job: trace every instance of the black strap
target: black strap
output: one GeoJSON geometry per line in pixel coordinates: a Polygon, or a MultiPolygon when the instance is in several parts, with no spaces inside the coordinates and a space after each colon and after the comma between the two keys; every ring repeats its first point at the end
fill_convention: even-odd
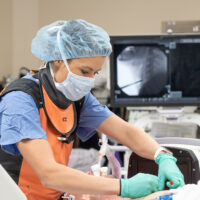
{"type": "Polygon", "coordinates": [[[42,107],[42,101],[41,96],[39,90],[39,84],[34,81],[30,79],[22,78],[23,79],[18,79],[10,83],[1,94],[0,97],[0,98],[7,94],[8,93],[14,91],[22,91],[30,95],[33,99],[38,109],[42,107]]]}
{"type": "Polygon", "coordinates": [[[48,95],[52,101],[55,105],[62,109],[66,109],[70,104],[73,104],[73,102],[65,97],[63,93],[58,90],[57,89],[55,86],[54,81],[51,75],[49,64],[47,64],[46,68],[42,69],[41,69],[36,77],[38,76],[38,78],[41,84],[45,89],[48,95]]]}
{"type": "MultiPolygon", "coordinates": [[[[79,124],[80,118],[80,114],[84,101],[85,97],[84,97],[80,100],[75,102],[76,109],[77,113],[77,124],[79,124]]],[[[62,141],[68,144],[74,140],[76,135],[76,133],[78,126],[76,126],[76,128],[72,134],[67,138],[67,140],[62,141]]]]}

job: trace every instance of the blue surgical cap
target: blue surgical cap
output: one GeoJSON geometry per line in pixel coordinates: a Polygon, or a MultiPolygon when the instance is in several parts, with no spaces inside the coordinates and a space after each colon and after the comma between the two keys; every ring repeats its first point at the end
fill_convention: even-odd
{"type": "Polygon", "coordinates": [[[110,43],[110,39],[107,33],[101,28],[97,26],[80,19],[76,20],[62,21],[57,21],[49,25],[43,27],[38,31],[36,36],[32,41],[31,50],[34,55],[40,59],[48,62],[49,61],[62,60],[62,58],[60,49],[64,55],[65,59],[68,59],[84,57],[104,56],[108,56],[112,53],[112,48],[110,43]]]}

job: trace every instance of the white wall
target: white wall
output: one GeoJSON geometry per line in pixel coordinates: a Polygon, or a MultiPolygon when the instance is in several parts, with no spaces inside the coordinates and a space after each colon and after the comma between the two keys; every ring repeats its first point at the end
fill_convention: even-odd
{"type": "Polygon", "coordinates": [[[37,59],[32,55],[30,50],[31,46],[31,41],[39,27],[39,1],[37,0],[12,0],[12,50],[11,48],[12,56],[12,75],[17,75],[21,66],[26,66],[31,68],[35,68],[38,67],[39,63],[37,59]]]}
{"type": "Polygon", "coordinates": [[[161,29],[161,21],[168,20],[200,20],[200,13],[199,9],[200,5],[200,0],[132,0],[64,0],[41,0],[40,3],[40,25],[42,26],[46,24],[55,20],[62,19],[82,18],[96,24],[101,26],[107,30],[109,34],[115,35],[124,34],[139,34],[160,33],[161,29]]]}
{"type": "Polygon", "coordinates": [[[7,76],[11,71],[12,51],[11,53],[12,45],[11,37],[12,33],[12,18],[11,20],[12,14],[12,0],[0,0],[0,78],[3,76],[7,76]]]}
{"type": "Polygon", "coordinates": [[[31,68],[37,68],[41,62],[30,53],[30,47],[31,41],[39,28],[56,20],[64,19],[64,20],[81,18],[105,28],[110,35],[117,35],[124,34],[128,35],[135,34],[159,34],[161,31],[161,22],[168,20],[200,20],[200,0],[118,0],[40,0],[0,0],[0,13],[1,31],[0,44],[2,44],[0,48],[0,57],[1,61],[0,76],[10,74],[17,75],[18,71],[21,66],[28,66],[31,68]]]}

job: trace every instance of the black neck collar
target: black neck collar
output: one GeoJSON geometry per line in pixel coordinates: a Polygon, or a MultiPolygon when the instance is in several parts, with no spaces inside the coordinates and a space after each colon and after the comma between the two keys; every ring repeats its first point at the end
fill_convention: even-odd
{"type": "Polygon", "coordinates": [[[55,105],[63,109],[66,109],[69,105],[73,103],[73,102],[65,97],[63,93],[56,89],[52,75],[51,75],[49,63],[48,62],[46,68],[40,70],[40,72],[38,74],[38,79],[39,79],[41,84],[45,89],[48,95],[51,99],[55,105]]]}

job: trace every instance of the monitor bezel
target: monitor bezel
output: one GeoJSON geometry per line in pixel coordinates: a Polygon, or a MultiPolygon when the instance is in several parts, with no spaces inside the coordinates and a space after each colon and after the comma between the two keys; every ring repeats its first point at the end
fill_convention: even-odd
{"type": "MultiPolygon", "coordinates": [[[[113,83],[115,83],[115,71],[114,66],[115,68],[114,57],[114,51],[113,51],[110,56],[110,101],[111,107],[132,107],[143,106],[141,107],[153,106],[157,107],[162,106],[170,107],[185,106],[200,106],[200,101],[194,100],[189,100],[191,101],[185,100],[181,101],[177,101],[169,102],[171,101],[161,102],[139,102],[131,101],[131,99],[120,100],[116,101],[115,96],[115,88],[113,83]]],[[[158,35],[120,35],[114,36],[116,35],[110,36],[111,45],[114,50],[114,42],[121,40],[156,40],[171,39],[175,40],[176,39],[196,39],[194,38],[200,39],[200,34],[169,34],[171,35],[166,34],[162,34],[158,35]]]]}

